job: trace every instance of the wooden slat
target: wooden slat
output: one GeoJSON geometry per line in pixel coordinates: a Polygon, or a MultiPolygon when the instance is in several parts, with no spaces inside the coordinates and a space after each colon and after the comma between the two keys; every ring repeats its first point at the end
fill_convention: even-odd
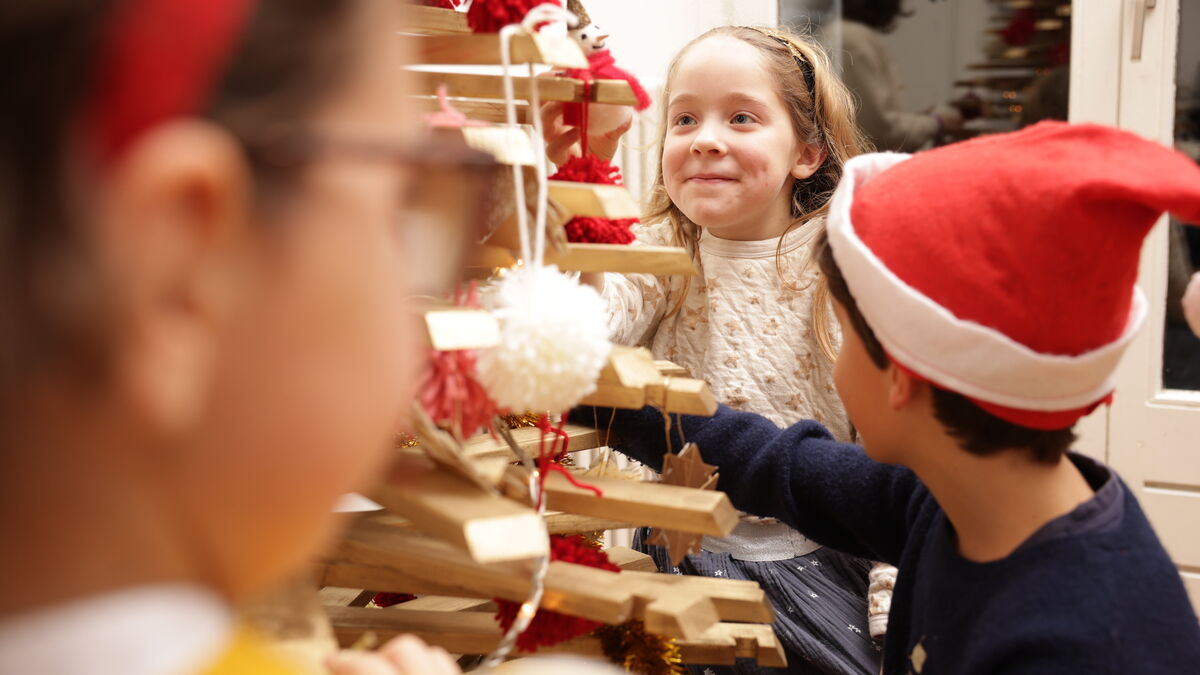
{"type": "MultiPolygon", "coordinates": [[[[446,612],[411,610],[386,611],[357,608],[330,608],[330,619],[339,642],[344,648],[353,645],[366,631],[374,632],[382,642],[401,634],[413,634],[427,643],[459,654],[485,654],[495,649],[501,638],[501,632],[494,618],[482,612],[446,612]]],[[[683,662],[725,665],[733,664],[737,658],[754,659],[763,667],[787,667],[786,656],[770,624],[717,623],[696,638],[677,640],[683,662]]],[[[542,651],[549,653],[567,653],[594,656],[602,655],[598,638],[582,637],[542,651]]]]}
{"type": "Polygon", "coordinates": [[[612,519],[557,512],[546,513],[545,519],[547,528],[550,534],[576,534],[615,529],[624,529],[634,527],[631,524],[612,519]]]}
{"type": "MultiPolygon", "coordinates": [[[[461,35],[401,36],[402,40],[411,41],[410,47],[417,56],[417,62],[425,64],[474,64],[501,65],[500,43],[499,34],[467,34],[461,35]]],[[[538,35],[516,35],[511,42],[511,60],[512,64],[533,63],[546,64],[563,68],[588,68],[588,62],[578,45],[567,36],[538,35]]]]}
{"type": "Polygon", "coordinates": [[[652,557],[648,555],[623,546],[615,546],[604,549],[611,563],[618,566],[623,571],[635,571],[651,573],[657,573],[657,567],[652,557]]]}
{"type": "MultiPolygon", "coordinates": [[[[656,483],[649,483],[583,475],[580,480],[601,490],[604,496],[598,498],[592,491],[576,487],[561,474],[552,471],[545,480],[547,507],[555,510],[612,519],[640,526],[649,526],[715,536],[726,536],[737,524],[738,514],[724,493],[710,490],[700,490],[656,483]]],[[[526,484],[527,471],[523,467],[512,466],[508,474],[515,480],[505,485],[511,497],[528,499],[528,495],[522,495],[519,488],[526,484]]]]}
{"type": "MultiPolygon", "coordinates": [[[[450,104],[457,110],[472,120],[502,124],[507,121],[504,103],[492,100],[470,99],[449,99],[450,104]]],[[[417,107],[422,112],[436,112],[441,109],[436,98],[424,96],[416,96],[417,107]]],[[[530,124],[528,103],[520,102],[515,102],[517,123],[524,124],[530,124]]]]}
{"type": "Polygon", "coordinates": [[[451,34],[469,34],[471,31],[466,19],[466,14],[448,9],[405,3],[404,11],[401,28],[402,32],[426,35],[451,34]]]}
{"type": "MultiPolygon", "coordinates": [[[[498,597],[519,602],[524,601],[530,591],[531,562],[479,564],[447,544],[410,531],[384,527],[367,521],[356,521],[331,560],[318,569],[323,584],[464,597],[498,597]]],[[[716,602],[704,587],[677,582],[673,576],[636,572],[615,573],[560,561],[550,563],[545,579],[542,607],[610,624],[638,618],[644,621],[649,631],[674,637],[697,638],[722,619],[716,602]]],[[[736,588],[725,593],[744,593],[736,588]]]]}
{"type": "Polygon", "coordinates": [[[655,572],[631,570],[623,573],[626,583],[636,588],[643,584],[664,585],[679,589],[686,594],[705,596],[713,602],[721,619],[725,621],[754,622],[768,623],[774,620],[773,610],[762,589],[756,582],[749,581],[669,574],[662,574],[655,572]]]}
{"type": "MultiPolygon", "coordinates": [[[[472,459],[481,459],[499,457],[516,460],[508,445],[501,440],[492,438],[490,434],[485,432],[465,441],[463,445],[464,453],[472,459]]],[[[605,431],[575,424],[566,424],[563,431],[569,436],[566,452],[575,452],[604,446],[606,442],[605,431]]],[[[541,441],[542,433],[539,429],[531,427],[511,430],[511,434],[519,447],[528,455],[537,456],[541,441]]]]}
{"type": "Polygon", "coordinates": [[[473,483],[440,467],[431,465],[408,455],[401,455],[385,483],[371,497],[390,511],[406,518],[423,531],[462,548],[475,560],[482,563],[533,558],[548,553],[548,537],[543,519],[532,509],[496,494],[489,494],[473,483]]]}
{"type": "MultiPolygon", "coordinates": [[[[445,85],[448,96],[472,99],[504,99],[503,76],[496,75],[436,72],[423,70],[415,72],[415,92],[428,95],[436,95],[440,86],[445,85]]],[[[532,78],[515,75],[512,79],[514,98],[528,101],[531,97],[531,81],[536,80],[539,98],[543,101],[583,101],[584,85],[582,80],[563,77],[544,77],[532,78]]],[[[598,103],[630,106],[638,104],[630,84],[624,80],[602,80],[592,80],[589,90],[589,101],[598,103]]]]}
{"type": "Polygon", "coordinates": [[[701,380],[665,375],[659,371],[649,350],[619,346],[614,346],[608,362],[599,375],[596,390],[581,401],[583,405],[636,409],[650,404],[666,412],[697,415],[713,415],[717,407],[715,398],[707,384],[701,380]]]}
{"type": "Polygon", "coordinates": [[[555,264],[564,271],[629,273],[647,273],[662,276],[674,275],[693,276],[698,272],[688,252],[681,247],[575,243],[568,245],[565,253],[547,251],[547,263],[555,264]]]}
{"type": "Polygon", "coordinates": [[[479,349],[493,346],[499,343],[499,324],[489,311],[460,308],[446,308],[426,311],[424,315],[426,330],[431,346],[439,351],[469,349],[479,349]]]}
{"type": "Polygon", "coordinates": [[[563,181],[549,181],[548,186],[549,197],[555,201],[573,215],[616,219],[639,218],[641,209],[624,186],[604,185],[563,181]]]}

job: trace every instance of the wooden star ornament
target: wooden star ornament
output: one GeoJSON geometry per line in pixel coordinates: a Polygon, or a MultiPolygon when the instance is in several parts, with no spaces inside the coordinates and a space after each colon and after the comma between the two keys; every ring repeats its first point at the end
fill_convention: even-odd
{"type": "MultiPolygon", "coordinates": [[[[662,483],[704,490],[714,490],[719,476],[716,466],[704,463],[697,446],[690,442],[685,444],[677,455],[668,451],[664,457],[662,476],[662,483]]],[[[672,565],[677,567],[685,555],[699,552],[703,535],[659,528],[655,529],[645,543],[666,547],[672,565]]]]}

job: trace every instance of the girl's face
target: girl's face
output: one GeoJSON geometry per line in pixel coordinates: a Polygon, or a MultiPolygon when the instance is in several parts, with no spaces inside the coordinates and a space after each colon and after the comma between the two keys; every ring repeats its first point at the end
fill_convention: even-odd
{"type": "Polygon", "coordinates": [[[807,178],[816,168],[808,166],[813,153],[797,141],[789,112],[776,90],[776,86],[756,47],[735,38],[715,35],[691,46],[681,57],[671,82],[662,158],[663,179],[671,201],[691,220],[721,239],[758,240],[780,235],[791,221],[790,202],[793,180],[807,178]]]}
{"type": "MultiPolygon", "coordinates": [[[[180,494],[221,580],[235,594],[257,587],[305,561],[330,533],[334,501],[342,493],[360,488],[375,478],[413,391],[422,350],[417,339],[417,318],[411,306],[423,251],[404,246],[403,196],[414,171],[402,163],[331,154],[313,158],[279,208],[247,226],[236,263],[237,297],[219,332],[207,414],[200,424],[180,494]]],[[[309,123],[315,134],[401,145],[408,140],[402,123],[410,116],[399,77],[399,41],[381,26],[401,24],[390,3],[363,3],[372,15],[355,20],[354,55],[344,83],[309,123]]]]}

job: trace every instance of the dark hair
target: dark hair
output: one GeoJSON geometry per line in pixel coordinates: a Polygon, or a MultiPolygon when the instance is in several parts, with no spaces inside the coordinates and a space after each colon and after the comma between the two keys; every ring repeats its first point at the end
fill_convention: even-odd
{"type": "MultiPolygon", "coordinates": [[[[7,0],[0,4],[0,59],[5,65],[5,84],[0,93],[0,245],[0,395],[15,394],[14,382],[51,360],[93,378],[103,372],[110,330],[104,294],[77,217],[81,207],[77,118],[88,97],[99,58],[101,31],[118,0],[7,0]]],[[[353,0],[260,0],[206,108],[198,112],[244,138],[279,121],[303,117],[337,81],[350,40],[343,37],[353,0]]],[[[267,169],[252,162],[257,181],[267,179],[267,169]]]]}
{"type": "MultiPolygon", "coordinates": [[[[985,456],[1009,449],[1027,449],[1036,462],[1055,464],[1077,439],[1071,427],[1051,431],[1033,429],[1012,423],[992,415],[962,395],[931,384],[934,415],[950,435],[958,441],[963,449],[973,454],[985,456]]],[[[886,352],[860,311],[834,259],[826,234],[822,231],[815,243],[818,264],[828,283],[830,294],[843,308],[851,325],[861,340],[872,362],[881,369],[886,368],[890,360],[886,352]]]]}
{"type": "Polygon", "coordinates": [[[899,17],[912,15],[903,11],[903,0],[843,0],[842,9],[842,15],[844,19],[859,22],[882,32],[889,32],[895,28],[896,21],[899,17]]]}

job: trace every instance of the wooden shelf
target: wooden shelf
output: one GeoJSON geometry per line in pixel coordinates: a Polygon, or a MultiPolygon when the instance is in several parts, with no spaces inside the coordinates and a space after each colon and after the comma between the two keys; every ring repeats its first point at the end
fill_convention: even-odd
{"type": "MultiPolygon", "coordinates": [[[[410,53],[416,54],[415,62],[424,64],[501,65],[500,42],[499,34],[403,36],[398,39],[410,42],[410,53]]],[[[588,68],[588,62],[578,45],[567,36],[536,35],[515,35],[511,41],[511,63],[516,64],[533,63],[550,65],[562,68],[588,68]]]]}

